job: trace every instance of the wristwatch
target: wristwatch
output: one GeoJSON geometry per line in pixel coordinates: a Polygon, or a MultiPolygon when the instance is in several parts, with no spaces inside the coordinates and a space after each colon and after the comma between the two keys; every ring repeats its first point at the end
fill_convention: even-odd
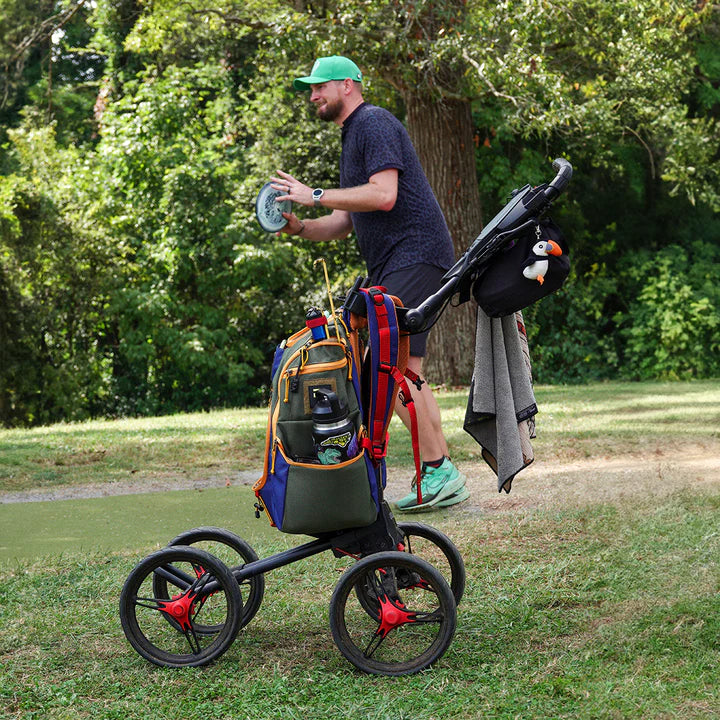
{"type": "Polygon", "coordinates": [[[324,194],[324,190],[321,188],[317,188],[312,191],[312,197],[314,202],[314,206],[316,207],[320,206],[320,202],[324,194]]]}

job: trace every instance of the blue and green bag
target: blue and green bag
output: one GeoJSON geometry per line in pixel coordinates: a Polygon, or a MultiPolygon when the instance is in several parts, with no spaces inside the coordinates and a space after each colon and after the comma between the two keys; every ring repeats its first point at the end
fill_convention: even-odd
{"type": "Polygon", "coordinates": [[[388,437],[387,431],[398,390],[404,385],[403,394],[411,403],[410,393],[403,378],[408,358],[408,338],[399,332],[396,311],[397,299],[385,294],[380,287],[359,290],[365,299],[366,317],[344,310],[341,317],[330,318],[325,338],[315,339],[310,328],[303,328],[280,345],[275,352],[272,370],[272,389],[268,421],[263,475],[254,486],[257,512],[265,511],[272,525],[284,532],[314,535],[368,525],[377,517],[386,481],[385,459],[388,437]],[[335,392],[351,419],[358,439],[358,455],[338,464],[324,465],[318,462],[312,431],[312,414],[318,388],[335,392]],[[361,337],[367,328],[367,344],[361,337]]]}

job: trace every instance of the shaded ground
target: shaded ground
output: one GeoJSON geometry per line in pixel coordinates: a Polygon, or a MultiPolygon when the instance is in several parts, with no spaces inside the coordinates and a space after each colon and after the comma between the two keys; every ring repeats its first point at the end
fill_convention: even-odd
{"type": "Polygon", "coordinates": [[[647,454],[625,455],[617,458],[607,457],[591,458],[564,463],[537,461],[516,476],[511,494],[496,494],[495,476],[486,467],[476,473],[474,467],[462,467],[467,476],[471,499],[459,507],[465,512],[515,509],[522,507],[546,507],[557,505],[568,506],[638,497],[667,496],[681,489],[702,486],[720,485],[720,443],[710,450],[705,446],[693,445],[683,446],[670,455],[657,450],[647,454]]]}

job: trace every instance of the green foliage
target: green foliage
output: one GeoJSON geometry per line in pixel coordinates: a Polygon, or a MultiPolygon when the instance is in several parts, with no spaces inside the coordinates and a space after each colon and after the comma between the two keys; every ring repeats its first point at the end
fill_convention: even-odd
{"type": "Polygon", "coordinates": [[[720,208],[717,148],[720,131],[715,118],[686,102],[686,98],[702,93],[706,100],[716,78],[710,37],[716,42],[718,30],[709,5],[661,0],[629,3],[625,0],[580,0],[563,4],[522,1],[473,5],[473,21],[484,30],[465,42],[456,36],[445,39],[443,52],[463,54],[468,64],[469,82],[476,85],[478,93],[498,114],[495,121],[523,139],[555,137],[561,141],[565,152],[601,167],[618,166],[618,148],[636,145],[644,150],[652,170],[673,186],[673,191],[720,208]],[[697,72],[698,62],[705,72],[697,72]]]}
{"type": "Polygon", "coordinates": [[[626,372],[632,377],[643,379],[648,377],[670,379],[717,376],[720,370],[720,294],[716,287],[706,296],[697,285],[697,278],[717,277],[716,270],[720,256],[716,245],[707,247],[697,242],[699,251],[707,258],[699,261],[704,264],[709,258],[711,263],[704,267],[691,264],[684,248],[673,244],[640,265],[638,275],[645,279],[625,318],[632,323],[621,333],[627,340],[625,356],[626,372]]]}
{"type": "Polygon", "coordinates": [[[104,395],[100,381],[105,367],[101,337],[102,322],[118,256],[118,248],[97,223],[97,206],[87,192],[99,182],[98,169],[73,149],[62,150],[56,147],[53,126],[36,128],[27,125],[11,132],[19,175],[3,178],[3,196],[13,215],[14,221],[3,223],[3,235],[0,241],[0,261],[7,300],[5,331],[10,347],[20,349],[17,355],[11,352],[0,370],[5,423],[47,422],[60,417],[71,419],[84,418],[102,411],[104,395]]]}
{"type": "MultiPolygon", "coordinates": [[[[719,217],[706,206],[695,207],[686,197],[673,196],[672,189],[654,176],[644,149],[622,144],[611,147],[619,164],[601,168],[577,150],[569,155],[575,172],[567,193],[551,212],[569,239],[572,273],[563,290],[524,311],[536,375],[541,382],[583,382],[589,379],[618,378],[712,377],[718,373],[716,342],[719,300],[714,278],[720,276],[717,247],[720,230],[719,217]],[[654,356],[660,330],[658,315],[664,313],[659,300],[669,304],[671,296],[644,291],[645,285],[658,275],[660,263],[668,264],[666,276],[673,289],[684,287],[690,304],[664,317],[685,340],[675,343],[672,363],[654,356]]],[[[565,154],[563,138],[551,137],[541,146],[528,144],[503,122],[495,107],[476,110],[479,149],[476,156],[483,207],[488,218],[506,201],[509,191],[528,182],[534,185],[547,179],[548,159],[565,154]]]]}
{"type": "Polygon", "coordinates": [[[297,279],[291,276],[300,256],[289,247],[255,248],[256,230],[246,230],[250,213],[238,203],[249,203],[241,185],[244,164],[238,128],[234,118],[231,79],[228,69],[203,65],[181,68],[172,66],[162,73],[152,70],[125,84],[125,95],[110,104],[103,120],[103,136],[97,151],[115,178],[116,228],[127,237],[134,272],[110,307],[117,319],[118,348],[115,353],[114,391],[120,412],[161,412],[257,402],[262,396],[264,361],[273,329],[261,315],[279,297],[279,305],[297,279]]]}
{"type": "MultiPolygon", "coordinates": [[[[91,11],[90,4],[79,0],[64,0],[58,3],[45,0],[7,0],[0,11],[3,27],[12,28],[0,41],[0,128],[17,126],[21,118],[30,114],[41,118],[45,124],[55,121],[57,139],[62,144],[90,141],[93,137],[94,125],[91,112],[104,66],[104,57],[90,47],[92,32],[89,22],[91,11]]],[[[0,129],[0,139],[5,135],[0,129]]]]}
{"type": "Polygon", "coordinates": [[[718,293],[718,100],[720,31],[709,10],[690,2],[597,0],[559,4],[520,0],[495,3],[301,2],[236,2],[101,0],[91,3],[8,0],[0,10],[0,21],[11,30],[0,40],[0,61],[4,70],[0,100],[0,424],[33,424],[103,415],[161,413],[261,402],[274,344],[299,326],[308,304],[328,305],[317,257],[327,259],[333,294],[340,295],[363,269],[354,241],[321,246],[262,234],[254,218],[254,196],[272,172],[282,168],[308,183],[331,186],[337,183],[338,129],[318,122],[305,94],[294,94],[289,81],[308,68],[315,54],[343,52],[356,56],[367,75],[367,97],[401,114],[409,93],[472,99],[477,136],[475,153],[483,211],[489,219],[515,186],[546,181],[550,159],[564,154],[575,166],[574,182],[552,214],[571,239],[573,274],[562,292],[525,311],[537,377],[544,382],[572,382],[611,377],[705,377],[718,374],[718,293]]]}
{"type": "Polygon", "coordinates": [[[655,251],[646,249],[618,255],[616,260],[603,255],[603,242],[597,242],[598,260],[581,275],[575,269],[563,290],[524,311],[536,375],[541,382],[573,382],[604,378],[653,379],[684,379],[717,376],[720,371],[718,338],[720,325],[720,293],[714,280],[720,271],[720,255],[715,241],[689,240],[686,246],[670,244],[655,251]]]}

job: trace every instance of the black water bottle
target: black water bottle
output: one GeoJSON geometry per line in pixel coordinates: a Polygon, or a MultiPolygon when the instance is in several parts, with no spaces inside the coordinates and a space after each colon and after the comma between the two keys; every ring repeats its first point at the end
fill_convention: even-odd
{"type": "Polygon", "coordinates": [[[313,424],[313,439],[317,458],[320,464],[329,465],[341,463],[356,456],[358,452],[358,443],[354,425],[348,414],[347,409],[334,391],[319,388],[314,391],[316,402],[312,412],[313,424]]]}

